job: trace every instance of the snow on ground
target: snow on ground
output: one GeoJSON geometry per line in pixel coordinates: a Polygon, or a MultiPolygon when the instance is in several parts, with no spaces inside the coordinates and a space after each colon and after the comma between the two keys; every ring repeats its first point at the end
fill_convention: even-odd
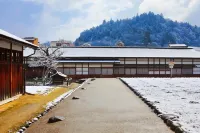
{"type": "Polygon", "coordinates": [[[126,82],[132,88],[138,92],[145,98],[149,101],[153,102],[154,104],[158,109],[158,110],[164,114],[171,114],[175,115],[179,117],[177,121],[177,123],[181,124],[183,129],[188,132],[191,133],[199,133],[200,129],[200,78],[171,78],[173,79],[167,78],[122,78],[122,80],[126,82]]]}
{"type": "Polygon", "coordinates": [[[48,93],[52,91],[53,87],[49,86],[26,86],[26,93],[33,94],[44,94],[48,93]]]}

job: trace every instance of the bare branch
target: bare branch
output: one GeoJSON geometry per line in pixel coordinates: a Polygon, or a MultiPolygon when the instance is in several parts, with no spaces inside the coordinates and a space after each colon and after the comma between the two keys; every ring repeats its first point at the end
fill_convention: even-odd
{"type": "Polygon", "coordinates": [[[57,75],[57,67],[58,61],[57,61],[63,53],[63,52],[60,51],[60,48],[55,49],[51,47],[39,47],[39,50],[37,52],[41,55],[37,56],[39,57],[31,58],[31,62],[30,60],[29,65],[31,67],[43,67],[42,78],[45,83],[48,80],[46,79],[52,78],[56,73],[57,75]]]}

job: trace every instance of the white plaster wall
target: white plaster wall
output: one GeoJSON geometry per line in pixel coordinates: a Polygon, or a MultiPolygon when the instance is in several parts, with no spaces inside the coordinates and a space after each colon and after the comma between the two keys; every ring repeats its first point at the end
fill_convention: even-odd
{"type": "MultiPolygon", "coordinates": [[[[0,47],[3,48],[10,49],[10,43],[6,41],[0,40],[0,47]]],[[[14,44],[12,45],[12,49],[18,51],[22,51],[22,45],[18,45],[14,44]]]]}
{"type": "Polygon", "coordinates": [[[21,46],[19,45],[13,44],[12,47],[12,49],[18,51],[22,51],[22,44],[21,46]]]}
{"type": "Polygon", "coordinates": [[[0,40],[0,47],[3,48],[10,49],[10,43],[9,43],[5,41],[0,40]]]}

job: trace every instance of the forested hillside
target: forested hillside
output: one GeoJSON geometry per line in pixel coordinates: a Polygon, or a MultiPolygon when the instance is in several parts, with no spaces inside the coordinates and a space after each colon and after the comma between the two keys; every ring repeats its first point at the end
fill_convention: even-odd
{"type": "Polygon", "coordinates": [[[187,44],[191,46],[200,46],[200,28],[196,26],[193,26],[188,23],[179,22],[173,21],[169,19],[165,19],[162,15],[155,15],[154,13],[150,12],[149,13],[145,13],[138,16],[138,15],[132,18],[114,21],[113,20],[107,21],[104,20],[102,24],[96,27],[94,27],[88,30],[83,31],[80,35],[80,37],[76,39],[75,43],[77,46],[81,45],[85,43],[89,43],[93,46],[113,46],[117,43],[115,42],[121,41],[127,46],[145,46],[162,47],[166,46],[170,43],[182,43],[187,44]]]}

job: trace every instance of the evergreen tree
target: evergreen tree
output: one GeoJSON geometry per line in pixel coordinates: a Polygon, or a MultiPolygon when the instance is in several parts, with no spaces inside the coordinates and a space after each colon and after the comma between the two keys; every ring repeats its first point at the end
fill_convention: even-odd
{"type": "Polygon", "coordinates": [[[149,44],[151,44],[150,32],[148,31],[147,30],[144,34],[144,43],[143,43],[147,48],[149,44]]]}
{"type": "Polygon", "coordinates": [[[200,28],[196,26],[192,26],[188,23],[184,23],[170,20],[169,19],[165,19],[162,14],[160,15],[156,15],[152,12],[148,12],[150,13],[145,13],[129,19],[126,19],[114,21],[112,19],[109,21],[104,20],[102,24],[96,27],[92,27],[91,29],[83,31],[80,35],[80,37],[76,39],[75,44],[79,46],[87,42],[91,44],[92,45],[99,46],[103,45],[104,46],[116,45],[115,44],[118,40],[122,40],[126,46],[148,46],[148,44],[156,44],[156,46],[160,46],[161,47],[166,46],[170,43],[186,43],[192,46],[199,46],[200,38],[200,28]]]}

